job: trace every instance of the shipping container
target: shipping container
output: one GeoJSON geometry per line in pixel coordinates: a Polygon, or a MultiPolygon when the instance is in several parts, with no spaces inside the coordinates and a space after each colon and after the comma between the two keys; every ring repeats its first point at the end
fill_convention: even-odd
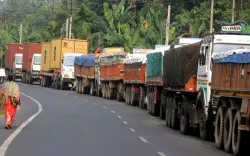
{"type": "MultiPolygon", "coordinates": [[[[34,54],[41,54],[42,49],[42,45],[38,43],[24,43],[23,59],[22,64],[22,70],[28,72],[30,72],[32,68],[32,60],[34,56],[34,54]]],[[[39,63],[40,65],[41,59],[38,58],[37,61],[38,65],[39,63]]]]}
{"type": "MultiPolygon", "coordinates": [[[[12,69],[13,69],[14,58],[15,54],[23,54],[24,49],[24,45],[22,44],[14,43],[10,43],[12,44],[7,44],[5,58],[5,68],[12,69]]],[[[21,62],[19,63],[22,63],[22,59],[20,60],[21,62]]]]}
{"type": "Polygon", "coordinates": [[[66,39],[55,39],[51,41],[51,45],[50,68],[53,69],[59,69],[61,68],[62,58],[63,54],[68,53],[72,53],[87,54],[88,52],[88,43],[86,40],[82,40],[66,39]]]}
{"type": "Polygon", "coordinates": [[[41,71],[46,72],[48,72],[50,68],[50,62],[51,56],[50,58],[51,52],[51,43],[42,43],[42,50],[41,57],[42,55],[41,60],[41,71]]]}

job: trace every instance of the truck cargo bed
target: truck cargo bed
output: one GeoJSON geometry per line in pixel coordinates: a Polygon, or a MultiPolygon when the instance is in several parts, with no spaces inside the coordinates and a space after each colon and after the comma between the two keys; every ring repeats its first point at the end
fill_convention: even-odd
{"type": "Polygon", "coordinates": [[[124,82],[127,83],[140,83],[144,84],[145,82],[145,78],[146,64],[136,63],[132,64],[125,64],[124,67],[124,82]]]}
{"type": "Polygon", "coordinates": [[[5,57],[5,68],[10,69],[14,68],[13,67],[14,58],[15,54],[20,53],[18,54],[23,54],[24,45],[22,44],[14,43],[10,43],[12,44],[8,44],[7,47],[5,57]]]}

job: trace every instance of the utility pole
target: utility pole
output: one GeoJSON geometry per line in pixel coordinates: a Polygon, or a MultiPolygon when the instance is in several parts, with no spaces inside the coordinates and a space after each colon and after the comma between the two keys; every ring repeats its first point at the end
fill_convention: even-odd
{"type": "Polygon", "coordinates": [[[20,41],[19,41],[21,45],[22,41],[22,24],[21,22],[20,28],[19,32],[20,30],[19,34],[20,32],[20,41]]]}
{"type": "Polygon", "coordinates": [[[214,32],[213,31],[213,24],[214,18],[213,20],[214,14],[214,0],[211,0],[211,9],[210,22],[210,33],[214,32]]]}
{"type": "Polygon", "coordinates": [[[232,9],[232,24],[234,22],[235,18],[235,0],[233,0],[232,9]]]}
{"type": "Polygon", "coordinates": [[[240,18],[240,0],[237,0],[236,5],[236,20],[239,20],[240,18]]]}
{"type": "Polygon", "coordinates": [[[70,20],[69,33],[69,39],[71,39],[72,31],[72,17],[73,11],[72,4],[72,0],[71,1],[71,11],[70,20]]]}
{"type": "Polygon", "coordinates": [[[70,37],[69,36],[69,18],[67,18],[66,21],[66,38],[70,37]]]}
{"type": "Polygon", "coordinates": [[[169,43],[169,38],[170,24],[171,8],[171,6],[169,3],[168,8],[168,15],[166,23],[166,35],[165,39],[166,37],[165,44],[168,45],[169,43]]]}

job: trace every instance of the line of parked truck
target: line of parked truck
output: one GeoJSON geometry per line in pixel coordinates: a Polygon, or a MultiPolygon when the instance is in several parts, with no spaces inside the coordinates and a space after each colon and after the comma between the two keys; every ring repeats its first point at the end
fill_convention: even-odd
{"type": "MultiPolygon", "coordinates": [[[[204,140],[210,140],[214,139],[217,148],[222,149],[237,156],[248,155],[250,151],[247,147],[249,143],[250,92],[250,27],[246,22],[238,21],[234,23],[221,23],[221,33],[214,33],[203,38],[180,38],[178,44],[174,45],[156,45],[154,49],[141,49],[137,48],[133,49],[133,54],[126,53],[123,48],[111,48],[97,49],[94,54],[88,54],[88,45],[87,41],[81,40],[57,39],[47,43],[42,43],[40,52],[41,66],[39,74],[42,87],[53,87],[56,89],[64,89],[71,88],[75,79],[77,82],[76,91],[80,94],[87,94],[99,96],[108,99],[116,99],[132,106],[137,105],[143,109],[147,109],[150,114],[165,119],[166,126],[180,130],[182,134],[197,134],[204,140]]],[[[12,61],[6,68],[7,73],[13,73],[18,77],[21,72],[23,82],[31,83],[37,76],[35,65],[39,64],[35,59],[35,53],[30,46],[19,47],[15,51],[23,51],[23,56],[28,58],[19,60],[19,53],[10,54],[16,59],[5,58],[12,61]],[[20,63],[22,62],[21,69],[17,68],[20,63]],[[30,50],[26,50],[26,47],[30,47],[30,50]],[[31,63],[24,63],[25,60],[31,63]]],[[[12,48],[7,48],[6,57],[8,50],[12,48]]]]}

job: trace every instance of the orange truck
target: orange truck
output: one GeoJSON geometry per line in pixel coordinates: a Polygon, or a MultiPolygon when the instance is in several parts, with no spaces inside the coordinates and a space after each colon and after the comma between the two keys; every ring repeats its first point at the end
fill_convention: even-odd
{"type": "Polygon", "coordinates": [[[75,59],[74,68],[75,72],[74,72],[77,83],[76,89],[77,93],[82,94],[88,94],[92,95],[92,96],[96,94],[96,90],[95,71],[95,58],[94,54],[89,54],[85,55],[77,56],[75,59]]]}
{"type": "Polygon", "coordinates": [[[145,84],[146,68],[146,56],[149,51],[153,49],[133,49],[133,54],[128,54],[124,60],[124,80],[125,96],[125,100],[126,104],[133,105],[138,105],[141,107],[139,108],[144,108],[144,105],[142,95],[146,88],[145,84]]]}
{"type": "Polygon", "coordinates": [[[124,99],[123,77],[124,67],[123,61],[126,57],[127,53],[124,52],[124,48],[117,48],[113,47],[115,48],[104,48],[102,53],[96,57],[97,68],[99,71],[97,72],[100,78],[99,79],[101,88],[102,96],[107,99],[115,99],[119,100],[124,99]]]}

